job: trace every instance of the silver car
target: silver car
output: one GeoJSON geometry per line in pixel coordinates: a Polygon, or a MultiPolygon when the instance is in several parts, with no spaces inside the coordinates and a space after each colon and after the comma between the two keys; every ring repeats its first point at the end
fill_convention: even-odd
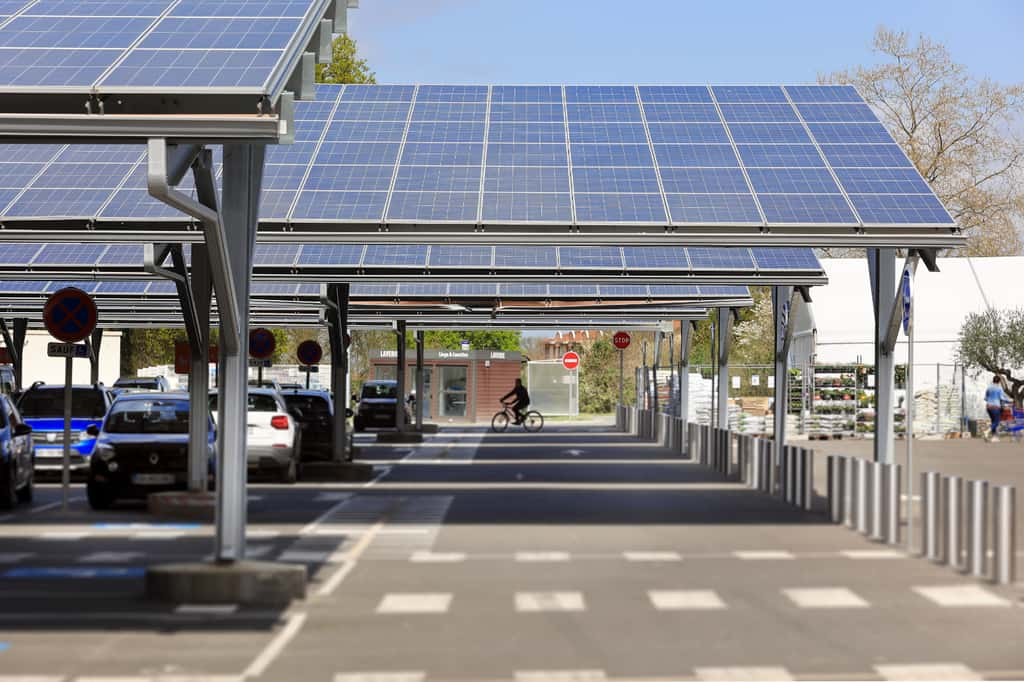
{"type": "MultiPolygon", "coordinates": [[[[247,448],[247,463],[249,472],[274,473],[281,482],[293,483],[298,479],[300,466],[298,441],[299,433],[295,421],[289,414],[283,399],[276,390],[250,387],[248,391],[247,448]]],[[[210,391],[210,411],[216,423],[218,416],[218,393],[210,391]]]]}

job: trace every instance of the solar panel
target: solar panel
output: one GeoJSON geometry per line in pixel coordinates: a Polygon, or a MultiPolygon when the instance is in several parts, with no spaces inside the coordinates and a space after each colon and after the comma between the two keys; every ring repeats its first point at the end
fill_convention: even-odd
{"type": "MultiPolygon", "coordinates": [[[[453,229],[533,224],[729,226],[849,225],[868,220],[872,225],[919,225],[922,220],[950,228],[954,223],[933,198],[932,191],[853,89],[845,86],[399,86],[399,85],[317,85],[317,101],[296,103],[298,143],[270,147],[261,206],[261,221],[275,227],[324,222],[375,225],[390,222],[445,225],[453,229]]],[[[142,147],[0,145],[0,218],[12,225],[23,219],[190,220],[147,197],[142,147]]],[[[244,4],[213,2],[206,16],[203,3],[187,9],[200,19],[209,15],[246,21],[244,4]]],[[[207,23],[211,30],[230,33],[237,30],[224,21],[207,23]]],[[[295,11],[279,0],[274,11],[295,11]]],[[[272,24],[289,16],[265,16],[272,24]]]]}
{"type": "Polygon", "coordinates": [[[5,293],[42,293],[48,288],[48,283],[44,281],[0,281],[0,292],[5,293]]]}
{"type": "Polygon", "coordinates": [[[43,247],[43,244],[18,243],[8,243],[6,244],[0,244],[0,263],[4,264],[19,265],[29,263],[43,247]]]}
{"type": "Polygon", "coordinates": [[[552,269],[557,265],[558,255],[556,247],[536,246],[495,246],[494,265],[499,268],[541,268],[552,269]]]}
{"type": "Polygon", "coordinates": [[[657,270],[666,270],[684,272],[690,271],[690,266],[686,247],[668,247],[664,248],[644,247],[627,247],[622,248],[626,267],[632,269],[657,270]]]}
{"type": "Polygon", "coordinates": [[[99,283],[94,292],[96,294],[104,294],[141,295],[145,293],[149,286],[150,282],[146,281],[106,281],[99,283]]]}
{"type": "Polygon", "coordinates": [[[317,265],[356,266],[361,262],[364,249],[364,245],[344,244],[308,244],[303,246],[296,261],[296,265],[317,265]]]}
{"type": "Polygon", "coordinates": [[[700,292],[699,287],[690,285],[671,285],[653,284],[648,286],[649,295],[653,298],[689,298],[699,296],[700,292]]]}
{"type": "Polygon", "coordinates": [[[599,287],[595,285],[578,284],[574,285],[562,284],[551,284],[548,286],[549,292],[549,296],[556,299],[560,297],[569,298],[598,298],[599,294],[599,287]]]}
{"type": "Polygon", "coordinates": [[[493,259],[493,249],[489,247],[455,246],[438,245],[431,247],[428,263],[430,267],[450,267],[469,268],[490,267],[493,259]]]}
{"type": "Polygon", "coordinates": [[[749,249],[710,248],[699,247],[692,247],[687,250],[692,265],[695,270],[716,269],[749,270],[754,268],[749,249]]]}
{"type": "Polygon", "coordinates": [[[406,266],[425,267],[429,247],[425,245],[375,245],[367,245],[363,261],[364,265],[399,266],[406,266]]]}
{"type": "Polygon", "coordinates": [[[144,248],[142,245],[120,244],[115,244],[110,246],[103,255],[97,262],[98,265],[105,266],[115,265],[132,266],[137,266],[144,262],[144,248]]]}
{"type": "Polygon", "coordinates": [[[617,298],[640,299],[646,299],[649,294],[647,285],[600,285],[599,290],[599,297],[602,299],[617,298]]]}
{"type": "Polygon", "coordinates": [[[33,260],[32,265],[87,265],[95,264],[107,249],[108,245],[100,244],[46,244],[33,260]]]}
{"type": "Polygon", "coordinates": [[[350,292],[350,298],[372,298],[376,297],[393,298],[397,295],[398,289],[398,285],[393,283],[363,283],[351,285],[350,292]]]}
{"type": "Polygon", "coordinates": [[[499,296],[506,298],[526,298],[543,299],[548,297],[548,284],[519,283],[502,283],[499,287],[499,296]]]}
{"type": "Polygon", "coordinates": [[[613,269],[620,270],[624,267],[621,249],[617,247],[559,247],[559,264],[561,268],[566,269],[582,268],[587,269],[613,269]]]}
{"type": "Polygon", "coordinates": [[[821,265],[812,249],[763,248],[765,247],[750,249],[759,270],[794,270],[805,269],[811,271],[821,270],[821,265]]]}
{"type": "MultiPolygon", "coordinates": [[[[147,1],[44,0],[36,3],[20,3],[26,6],[0,26],[0,90],[18,88],[24,91],[44,91],[56,87],[104,92],[176,92],[206,90],[228,94],[231,88],[243,88],[248,92],[276,97],[283,85],[278,74],[297,58],[291,46],[308,42],[327,3],[278,0],[256,3],[237,0],[161,2],[147,1]]],[[[13,3],[3,2],[0,11],[13,11],[13,3]]]]}
{"type": "Polygon", "coordinates": [[[499,285],[496,283],[466,282],[453,282],[448,285],[447,297],[452,298],[491,298],[498,297],[499,285]]]}
{"type": "Polygon", "coordinates": [[[300,249],[299,245],[291,244],[265,244],[257,244],[255,250],[253,264],[266,266],[275,265],[280,265],[289,266],[293,264],[300,249]]]}
{"type": "Polygon", "coordinates": [[[444,298],[447,294],[447,283],[441,282],[426,282],[424,283],[402,283],[398,285],[398,295],[400,298],[409,297],[415,297],[444,298]]]}

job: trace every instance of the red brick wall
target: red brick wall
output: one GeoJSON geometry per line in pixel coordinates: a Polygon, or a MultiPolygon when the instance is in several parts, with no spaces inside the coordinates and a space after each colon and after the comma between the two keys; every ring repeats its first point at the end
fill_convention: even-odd
{"type": "MultiPolygon", "coordinates": [[[[475,410],[478,421],[489,423],[491,418],[500,408],[498,399],[513,389],[515,379],[520,378],[520,362],[515,362],[491,360],[490,367],[485,367],[484,361],[476,362],[476,403],[475,410]]],[[[469,385],[472,387],[472,378],[469,385]]]]}

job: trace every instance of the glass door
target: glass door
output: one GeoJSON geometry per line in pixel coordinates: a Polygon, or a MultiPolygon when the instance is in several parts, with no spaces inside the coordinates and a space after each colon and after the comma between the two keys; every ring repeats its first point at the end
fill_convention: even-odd
{"type": "Polygon", "coordinates": [[[440,416],[445,417],[465,417],[467,404],[467,388],[468,366],[440,366],[441,387],[440,416]]]}

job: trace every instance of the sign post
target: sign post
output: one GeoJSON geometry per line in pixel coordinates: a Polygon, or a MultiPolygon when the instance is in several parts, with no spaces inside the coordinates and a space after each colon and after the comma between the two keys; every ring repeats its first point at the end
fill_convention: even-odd
{"type": "Polygon", "coordinates": [[[249,335],[249,355],[260,362],[255,363],[257,366],[257,376],[258,386],[262,387],[263,381],[263,370],[264,366],[269,366],[269,360],[272,356],[276,348],[276,340],[272,332],[265,328],[256,328],[251,331],[249,335]]]}
{"type": "Polygon", "coordinates": [[[43,317],[44,325],[52,336],[64,343],[48,345],[48,355],[65,358],[65,365],[63,449],[62,468],[62,510],[67,511],[68,507],[70,483],[70,464],[72,405],[73,361],[74,357],[88,357],[88,347],[75,345],[92,334],[97,322],[97,311],[95,303],[91,297],[82,290],[72,287],[68,287],[60,290],[51,295],[44,306],[43,317]]]}
{"type": "Polygon", "coordinates": [[[613,344],[619,351],[619,404],[624,405],[624,351],[629,347],[631,340],[630,335],[624,331],[619,331],[614,334],[613,339],[613,344]]]}
{"type": "Polygon", "coordinates": [[[902,324],[908,339],[908,356],[906,378],[907,404],[905,417],[906,453],[907,541],[908,550],[913,550],[913,484],[914,474],[913,470],[914,404],[913,371],[914,353],[913,298],[912,294],[913,274],[910,268],[905,267],[901,279],[901,294],[903,314],[902,324]]]}
{"type": "Polygon", "coordinates": [[[310,373],[319,371],[318,365],[322,359],[323,351],[319,343],[313,340],[306,340],[299,344],[296,354],[301,366],[301,371],[304,371],[306,375],[306,389],[310,389],[310,373]]]}

